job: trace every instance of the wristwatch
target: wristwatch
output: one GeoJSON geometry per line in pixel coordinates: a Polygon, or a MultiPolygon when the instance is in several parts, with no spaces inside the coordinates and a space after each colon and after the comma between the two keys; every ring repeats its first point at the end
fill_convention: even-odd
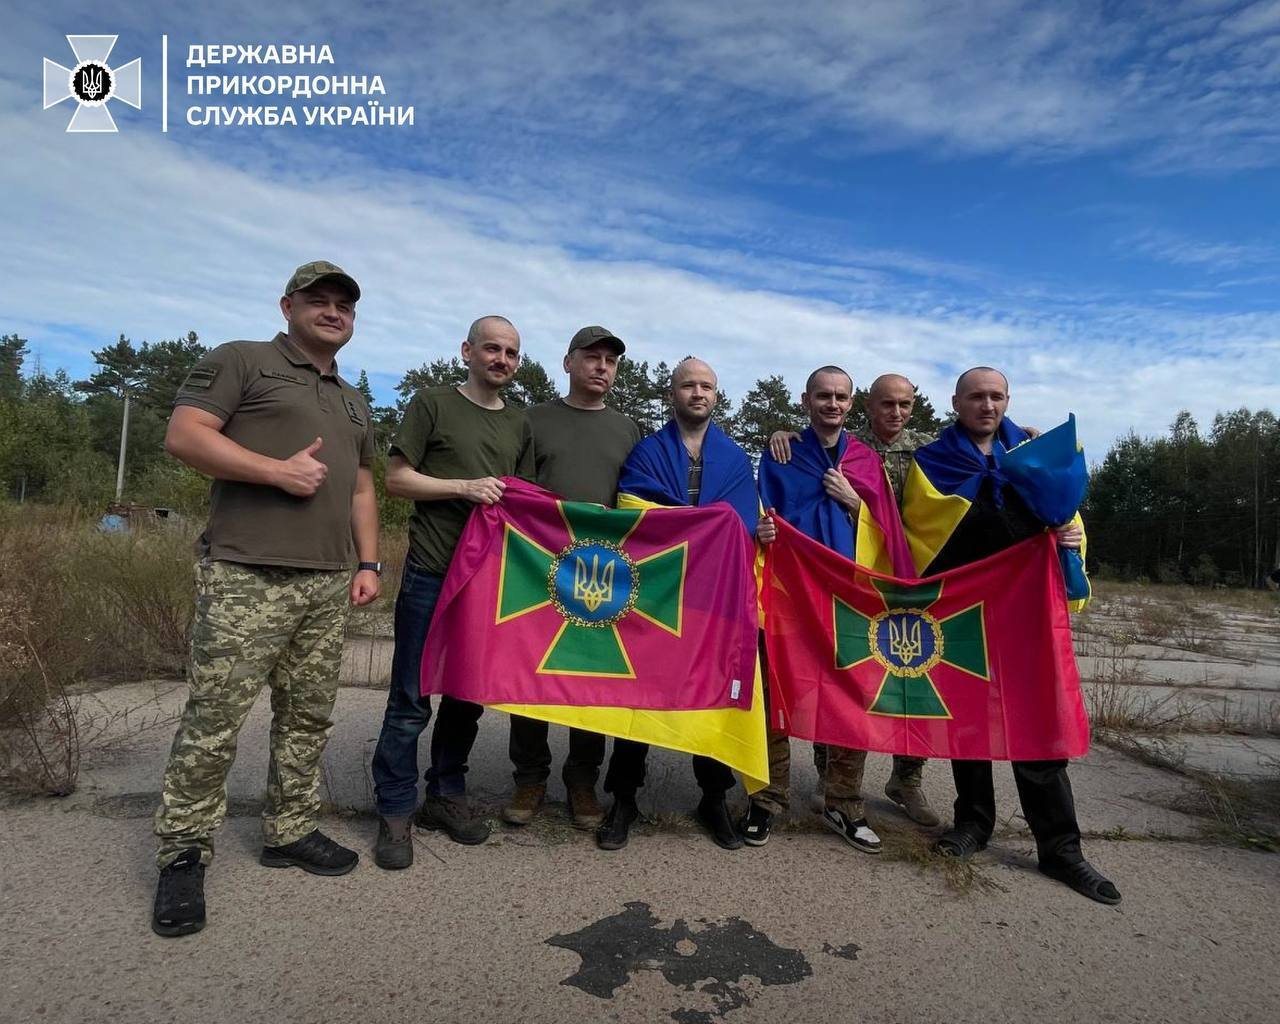
{"type": "Polygon", "coordinates": [[[379,560],[378,562],[360,562],[357,567],[358,571],[371,571],[380,577],[382,573],[382,564],[379,560]]]}

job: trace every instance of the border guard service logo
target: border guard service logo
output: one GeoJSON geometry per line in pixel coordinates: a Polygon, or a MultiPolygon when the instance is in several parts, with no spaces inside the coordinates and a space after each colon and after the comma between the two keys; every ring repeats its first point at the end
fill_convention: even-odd
{"type": "Polygon", "coordinates": [[[46,110],[69,99],[76,100],[76,109],[67,127],[66,132],[117,132],[118,128],[107,107],[110,100],[117,99],[137,109],[141,109],[141,59],[137,58],[118,68],[110,68],[107,61],[118,37],[114,35],[67,35],[68,40],[77,62],[74,68],[67,68],[47,58],[43,61],[43,106],[46,110]]]}

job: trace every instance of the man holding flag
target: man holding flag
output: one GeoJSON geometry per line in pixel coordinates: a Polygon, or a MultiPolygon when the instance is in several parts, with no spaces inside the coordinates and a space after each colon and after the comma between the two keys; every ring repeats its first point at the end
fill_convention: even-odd
{"type": "MultiPolygon", "coordinates": [[[[1065,524],[1044,522],[1031,510],[1029,499],[1012,485],[1000,465],[1006,453],[1029,438],[1027,433],[1005,417],[1010,395],[1006,377],[995,368],[980,366],[964,372],[958,380],[952,402],[958,422],[944,430],[938,440],[918,450],[904,493],[903,517],[917,564],[925,577],[979,561],[1052,527],[1062,548],[1079,549],[1084,537],[1078,520],[1065,524]]],[[[1040,871],[1092,899],[1111,905],[1121,901],[1119,889],[1084,859],[1066,759],[1011,762],[1023,814],[1036,840],[1040,871]]],[[[965,859],[985,848],[993,832],[996,818],[991,760],[955,760],[951,763],[957,791],[953,827],[938,840],[937,850],[945,855],[965,859]]]]}
{"type": "MultiPolygon", "coordinates": [[[[936,439],[931,435],[907,426],[915,406],[915,387],[907,377],[896,373],[885,373],[876,378],[869,389],[866,401],[867,427],[855,433],[856,438],[876,453],[883,463],[897,502],[901,506],[903,488],[916,450],[936,439]]],[[[930,805],[922,787],[922,775],[927,759],[894,754],[892,774],[885,787],[885,794],[901,807],[912,820],[926,827],[938,826],[940,818],[930,805]]],[[[778,463],[787,463],[790,459],[790,442],[801,435],[780,430],[770,437],[770,452],[778,463]]],[[[826,748],[815,746],[815,759],[822,774],[826,768],[818,753],[826,748]]]]}
{"type": "MultiPolygon", "coordinates": [[[[618,485],[620,507],[627,507],[628,500],[672,506],[728,502],[737,512],[745,529],[752,535],[761,516],[749,456],[711,421],[717,398],[717,378],[709,364],[690,356],[678,363],[672,373],[670,395],[673,417],[662,430],[638,443],[625,462],[618,485]]],[[[619,850],[628,842],[630,827],[639,815],[635,794],[644,782],[648,744],[620,738],[615,740],[604,787],[615,799],[597,834],[597,844],[604,850],[619,850]]],[[[734,784],[734,775],[726,765],[708,756],[693,756],[694,773],[703,794],[696,814],[719,846],[733,851],[743,844],[734,828],[724,796],[734,784]]]]}
{"type": "MultiPolygon", "coordinates": [[[[810,424],[791,447],[791,461],[782,464],[767,450],[761,459],[758,485],[763,504],[801,532],[848,559],[864,562],[879,561],[869,550],[872,531],[879,534],[878,553],[888,560],[879,566],[903,575],[911,572],[892,491],[878,456],[843,430],[853,403],[853,381],[839,366],[823,366],[810,374],[801,400],[810,417],[810,424]],[[856,550],[862,537],[865,550],[856,550]]],[[[866,751],[829,746],[824,775],[824,823],[859,851],[879,854],[882,843],[865,818],[861,787],[866,751]]],[[[778,720],[781,711],[775,694],[770,712],[770,784],[753,797],[740,829],[750,845],[765,845],[774,815],[789,806],[790,740],[778,720]]],[[[764,519],[759,538],[769,544],[775,537],[771,519],[764,519]]]]}
{"type": "MultiPolygon", "coordinates": [[[[371,766],[380,823],[374,862],[384,869],[408,868],[413,860],[412,829],[417,798],[418,739],[431,719],[430,701],[420,690],[420,669],[425,641],[456,546],[474,506],[497,504],[505,488],[500,476],[534,477],[532,434],[525,412],[506,403],[500,392],[513,378],[519,362],[520,336],[509,320],[500,316],[485,316],[472,323],[460,352],[469,374],[464,384],[431,387],[414,394],[392,444],[386,479],[387,493],[416,502],[409,527],[410,548],[394,613],[395,644],[387,708],[371,766]]],[[[421,827],[444,830],[456,843],[477,844],[488,838],[489,824],[472,812],[465,798],[465,772],[483,708],[478,704],[443,695],[432,738],[426,795],[416,820],[421,827]]]]}
{"type": "MultiPolygon", "coordinates": [[[[569,395],[534,407],[527,412],[534,439],[538,484],[563,498],[609,506],[615,503],[619,470],[641,435],[634,421],[603,402],[613,384],[625,344],[604,327],[590,325],[574,333],[563,361],[569,377],[569,395]]],[[[504,821],[518,826],[530,823],[543,802],[551,764],[548,722],[512,713],[510,720],[509,754],[514,766],[515,791],[502,813],[504,821]]],[[[593,830],[603,818],[594,787],[605,756],[606,736],[586,729],[570,726],[568,755],[562,770],[570,816],[576,828],[593,830]]]]}

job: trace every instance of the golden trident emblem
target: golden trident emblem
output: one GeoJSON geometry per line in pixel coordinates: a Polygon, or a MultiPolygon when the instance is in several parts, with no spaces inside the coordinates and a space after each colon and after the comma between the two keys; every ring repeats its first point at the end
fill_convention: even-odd
{"type": "Polygon", "coordinates": [[[921,629],[921,620],[917,618],[910,624],[890,618],[889,623],[889,641],[890,653],[904,665],[909,665],[912,661],[921,657],[923,649],[921,629]]]}
{"type": "Polygon", "coordinates": [[[593,613],[603,604],[612,601],[615,561],[610,558],[601,574],[599,570],[599,555],[593,555],[589,574],[585,560],[579,555],[575,560],[574,587],[574,598],[582,603],[588,611],[593,613]]]}

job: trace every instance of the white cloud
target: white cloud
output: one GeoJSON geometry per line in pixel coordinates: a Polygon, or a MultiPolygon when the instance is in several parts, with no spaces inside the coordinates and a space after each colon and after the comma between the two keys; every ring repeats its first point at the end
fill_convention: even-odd
{"type": "Polygon", "coordinates": [[[1257,243],[1211,242],[1189,238],[1171,231],[1147,228],[1119,239],[1115,245],[1118,250],[1177,265],[1198,267],[1220,272],[1256,265],[1274,263],[1277,254],[1273,247],[1257,243]]]}
{"type": "Polygon", "coordinates": [[[391,375],[454,350],[468,322],[480,313],[505,312],[520,326],[529,353],[554,369],[569,335],[584,323],[603,322],[627,339],[636,358],[671,362],[692,351],[712,362],[731,397],[740,397],[757,377],[780,372],[797,389],[813,365],[833,360],[864,381],[888,369],[905,371],[944,408],[956,372],[978,362],[1007,367],[1014,386],[1014,416],[1045,426],[1076,410],[1092,454],[1130,428],[1160,432],[1183,404],[1205,421],[1216,408],[1273,402],[1280,377],[1280,324],[1275,317],[1195,317],[1093,297],[1036,300],[1031,286],[1010,287],[1003,301],[980,300],[956,280],[990,276],[897,253],[872,253],[880,267],[828,266],[824,298],[799,293],[803,279],[822,267],[818,260],[777,259],[769,246],[741,244],[748,230],[730,231],[707,247],[687,238],[677,247],[645,241],[667,233],[691,200],[677,189],[649,206],[651,221],[632,225],[627,212],[636,197],[620,193],[618,224],[598,228],[587,253],[572,247],[580,209],[539,193],[520,218],[520,195],[500,200],[421,174],[371,171],[346,162],[325,181],[275,180],[229,166],[158,136],[135,133],[93,140],[93,180],[86,179],[85,146],[50,120],[0,114],[0,130],[19,159],[5,162],[0,177],[10,244],[0,251],[0,279],[6,282],[3,330],[16,330],[46,350],[46,361],[83,331],[105,343],[121,331],[137,340],[170,337],[194,327],[206,342],[271,335],[279,323],[276,298],[292,266],[315,257],[337,260],[365,287],[355,340],[342,358],[346,367],[391,375]],[[909,266],[922,282],[903,286],[901,265],[909,266]]]}

